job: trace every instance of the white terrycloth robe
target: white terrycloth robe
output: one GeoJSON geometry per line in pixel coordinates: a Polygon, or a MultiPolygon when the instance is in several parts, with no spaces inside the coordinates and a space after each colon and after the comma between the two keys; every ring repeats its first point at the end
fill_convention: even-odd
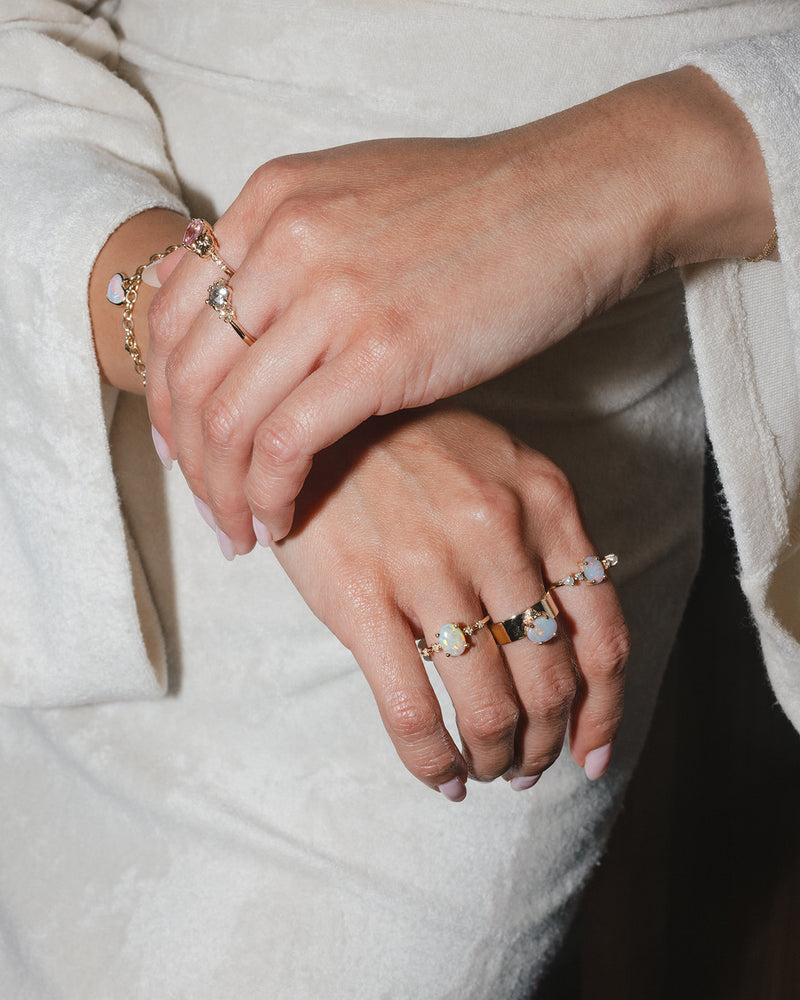
{"type": "Polygon", "coordinates": [[[800,6],[795,2],[702,3],[691,0],[228,0],[125,0],[109,3],[1,0],[0,5],[0,214],[5,251],[0,283],[2,608],[0,642],[0,995],[51,1000],[253,997],[360,1000],[524,998],[560,940],[637,757],[697,559],[705,407],[739,547],[742,581],[760,629],[770,678],[789,717],[800,725],[800,618],[797,557],[800,412],[796,347],[800,337],[800,6]],[[216,218],[257,165],[275,155],[379,136],[479,134],[535,119],[631,80],[691,61],[711,72],[745,110],[760,140],[769,170],[780,237],[781,263],[715,262],[685,274],[695,373],[678,275],[664,275],[542,357],[464,398],[563,465],[575,483],[599,552],[620,552],[617,580],[633,636],[627,713],[607,777],[591,785],[565,753],[533,791],[515,795],[501,782],[471,787],[467,802],[455,807],[408,777],[394,755],[357,664],[305,606],[267,550],[226,565],[177,471],[164,475],[153,453],[143,401],[100,388],[88,320],[85,285],[95,256],[113,228],[138,211],[159,205],[216,218]]]}

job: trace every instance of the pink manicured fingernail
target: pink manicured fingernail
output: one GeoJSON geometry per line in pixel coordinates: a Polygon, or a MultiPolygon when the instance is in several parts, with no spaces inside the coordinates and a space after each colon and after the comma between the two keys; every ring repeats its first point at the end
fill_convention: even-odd
{"type": "Polygon", "coordinates": [[[454,778],[449,781],[438,786],[438,790],[449,800],[453,802],[459,802],[466,798],[467,792],[466,786],[462,779],[458,778],[454,778]]]}
{"type": "Polygon", "coordinates": [[[601,747],[591,751],[586,755],[584,767],[585,773],[588,779],[593,781],[599,779],[605,772],[609,764],[612,750],[612,743],[610,742],[601,747]]]}
{"type": "Polygon", "coordinates": [[[267,527],[254,516],[252,520],[254,530],[258,543],[265,548],[271,546],[273,540],[272,535],[267,527]]]}
{"type": "Polygon", "coordinates": [[[173,462],[167,442],[154,426],[151,425],[152,437],[156,451],[161,462],[165,469],[169,471],[172,467],[173,462]]]}
{"type": "Polygon", "coordinates": [[[512,778],[509,783],[511,788],[516,791],[524,791],[534,786],[539,780],[541,776],[540,774],[536,774],[528,777],[519,776],[512,778]]]}
{"type": "Polygon", "coordinates": [[[222,530],[217,527],[216,530],[216,534],[221,551],[226,560],[233,561],[236,554],[233,542],[222,530]]]}
{"type": "Polygon", "coordinates": [[[202,518],[209,527],[216,531],[216,524],[212,513],[208,505],[193,493],[193,498],[196,506],[202,518]]]}
{"type": "Polygon", "coordinates": [[[158,262],[147,265],[142,272],[142,282],[150,287],[159,288],[162,286],[158,276],[157,270],[158,262]]]}

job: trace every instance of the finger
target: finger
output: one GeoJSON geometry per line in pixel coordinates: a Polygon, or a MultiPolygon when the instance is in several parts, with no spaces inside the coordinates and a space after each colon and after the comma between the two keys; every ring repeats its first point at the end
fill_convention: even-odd
{"type": "Polygon", "coordinates": [[[529,779],[537,777],[554,763],[561,753],[577,684],[575,667],[569,639],[556,618],[556,635],[548,641],[539,643],[528,638],[519,620],[520,614],[541,600],[545,589],[538,569],[521,544],[509,556],[495,563],[481,581],[481,598],[496,623],[514,618],[524,637],[500,646],[514,684],[521,711],[517,732],[514,764],[508,773],[513,787],[520,790],[531,786],[529,779]]]}
{"type": "Polygon", "coordinates": [[[335,358],[305,378],[258,428],[254,440],[253,457],[245,488],[250,506],[256,518],[265,525],[274,539],[282,539],[291,528],[295,500],[310,469],[315,454],[334,443],[369,417],[379,412],[391,412],[402,404],[387,407],[377,378],[373,378],[372,361],[361,362],[355,351],[335,358]]]}
{"type": "Polygon", "coordinates": [[[586,769],[587,776],[593,779],[599,778],[608,766],[614,741],[622,718],[626,663],[629,651],[629,635],[617,594],[611,582],[607,580],[601,583],[558,588],[553,594],[562,606],[562,616],[568,621],[579,671],[579,688],[570,725],[570,748],[574,760],[586,769]]]}
{"type": "Polygon", "coordinates": [[[432,624],[435,619],[427,614],[422,616],[427,635],[446,648],[432,652],[431,658],[446,687],[454,708],[464,756],[472,776],[479,780],[490,781],[505,773],[514,763],[516,731],[521,709],[503,659],[485,628],[479,628],[465,637],[462,631],[476,625],[486,617],[474,594],[466,600],[467,587],[431,594],[429,587],[425,604],[436,609],[461,608],[454,620],[432,624]]]}
{"type": "Polygon", "coordinates": [[[417,650],[415,640],[408,623],[396,607],[387,605],[383,612],[376,617],[381,621],[380,642],[375,641],[374,620],[357,630],[352,641],[348,643],[371,687],[384,725],[402,762],[413,775],[431,788],[439,790],[449,799],[459,802],[466,794],[467,765],[444,724],[439,704],[417,650]]]}

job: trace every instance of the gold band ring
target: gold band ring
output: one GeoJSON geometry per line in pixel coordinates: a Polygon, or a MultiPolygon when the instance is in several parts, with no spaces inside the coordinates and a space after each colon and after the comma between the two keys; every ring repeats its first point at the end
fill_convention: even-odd
{"type": "Polygon", "coordinates": [[[540,601],[514,616],[501,622],[491,622],[488,627],[498,645],[504,645],[525,638],[539,644],[549,641],[556,635],[557,629],[556,619],[559,609],[552,595],[547,592],[540,601]]]}

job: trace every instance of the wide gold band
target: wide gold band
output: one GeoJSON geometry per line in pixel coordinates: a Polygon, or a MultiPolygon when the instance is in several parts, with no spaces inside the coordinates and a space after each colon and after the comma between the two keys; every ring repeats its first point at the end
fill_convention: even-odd
{"type": "Polygon", "coordinates": [[[555,619],[559,613],[559,609],[552,595],[546,593],[540,601],[512,617],[501,622],[491,622],[488,627],[498,645],[504,645],[526,637],[526,628],[530,627],[530,622],[538,617],[543,617],[555,619]]]}

